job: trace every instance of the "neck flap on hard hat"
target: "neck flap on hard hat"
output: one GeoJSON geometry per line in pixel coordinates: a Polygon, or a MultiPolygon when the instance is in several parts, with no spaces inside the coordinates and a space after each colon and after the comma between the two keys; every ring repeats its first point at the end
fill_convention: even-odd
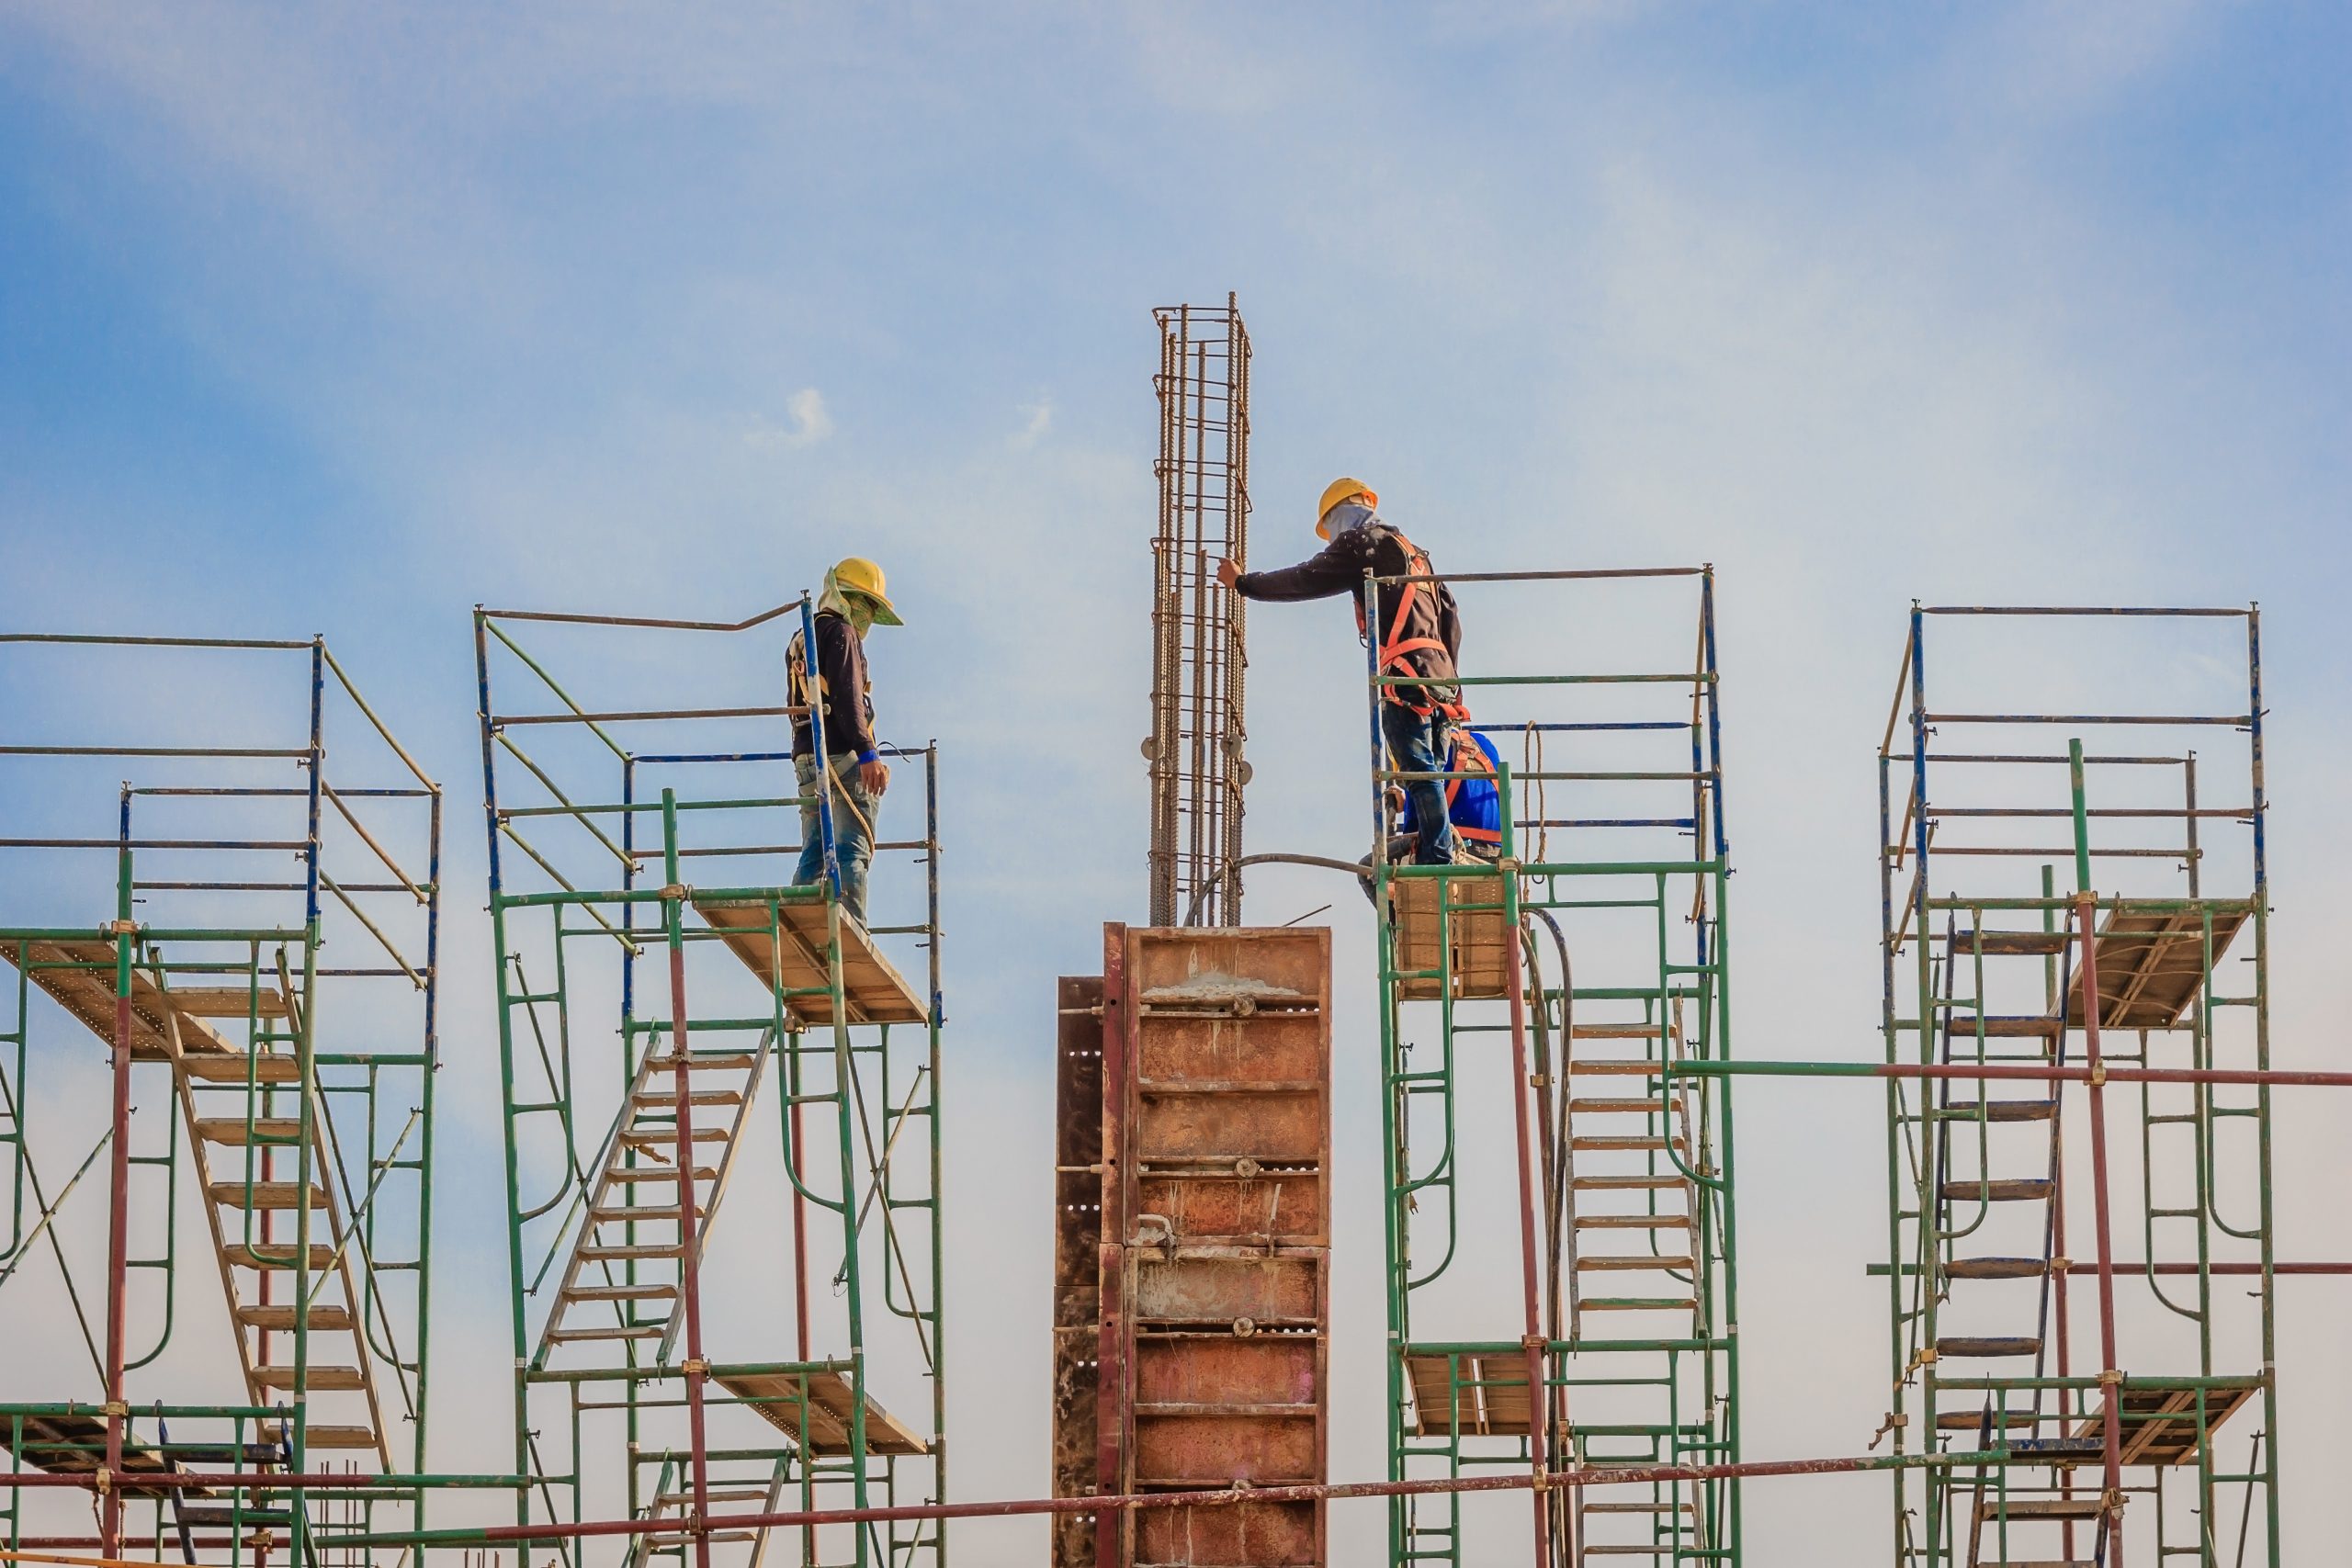
{"type": "Polygon", "coordinates": [[[839,582],[836,572],[829,569],[824,577],[821,590],[815,607],[817,614],[831,612],[843,617],[861,637],[869,626],[872,617],[871,608],[861,595],[845,591],[839,582]]]}

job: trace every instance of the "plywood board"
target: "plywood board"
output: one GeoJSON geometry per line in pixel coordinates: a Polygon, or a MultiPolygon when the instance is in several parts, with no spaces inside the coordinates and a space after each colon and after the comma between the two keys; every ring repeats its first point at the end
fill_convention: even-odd
{"type": "MultiPolygon", "coordinates": [[[[849,1453],[854,1398],[849,1376],[838,1371],[745,1374],[715,1373],[715,1381],[737,1397],[752,1402],[746,1406],[798,1442],[802,1440],[805,1394],[806,1440],[808,1453],[820,1456],[838,1456],[849,1453]]],[[[877,1455],[917,1455],[929,1453],[929,1442],[892,1416],[868,1393],[864,1404],[867,1452],[877,1455]]]]}
{"type": "MultiPolygon", "coordinates": [[[[2206,971],[2204,916],[2196,909],[2137,910],[2126,908],[2110,911],[2098,930],[2095,954],[2100,998],[2099,1021],[2103,1029],[2168,1028],[2176,1025],[2203,986],[2206,971]]],[[[2246,918],[2243,906],[2217,906],[2212,908],[2212,956],[2216,964],[2246,918]]],[[[2080,966],[2068,987],[2068,1024],[2079,1027],[2086,1020],[2080,966]]]]}
{"type": "MultiPolygon", "coordinates": [[[[786,1007],[795,1016],[809,1025],[833,1022],[825,903],[808,900],[726,902],[696,899],[694,906],[710,927],[723,933],[726,944],[770,987],[808,993],[787,997],[786,1007]],[[770,908],[778,912],[775,929],[771,927],[770,908]]],[[[920,994],[875,947],[871,935],[845,914],[840,921],[842,987],[847,1021],[854,1023],[922,1023],[929,1019],[929,1008],[920,994]]]]}
{"type": "MultiPolygon", "coordinates": [[[[51,997],[111,1048],[115,1036],[117,953],[113,942],[93,939],[0,944],[0,954],[13,964],[22,964],[34,986],[51,997]]],[[[176,1017],[182,1051],[188,1055],[231,1055],[238,1049],[200,1021],[202,1016],[223,1016],[216,1011],[198,1014],[155,983],[153,974],[134,964],[131,978],[130,1044],[134,1059],[169,1060],[169,1021],[176,1017]]]]}

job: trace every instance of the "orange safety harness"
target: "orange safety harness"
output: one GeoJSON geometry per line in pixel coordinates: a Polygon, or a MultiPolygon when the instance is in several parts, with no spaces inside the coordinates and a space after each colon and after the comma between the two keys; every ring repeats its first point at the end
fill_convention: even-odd
{"type": "MultiPolygon", "coordinates": [[[[1377,673],[1385,677],[1396,674],[1419,675],[1408,657],[1416,650],[1433,649],[1451,654],[1441,638],[1434,637],[1406,637],[1405,630],[1423,583],[1408,580],[1405,582],[1387,632],[1376,653],[1377,673]]],[[[1433,700],[1427,704],[1413,704],[1402,695],[1403,686],[1383,686],[1383,696],[1425,717],[1434,712],[1458,723],[1468,721],[1469,710],[1459,699],[1453,701],[1433,700]]],[[[1431,576],[1428,555],[1399,531],[1386,527],[1405,554],[1408,578],[1431,576]]],[[[1360,637],[1370,637],[1364,607],[1359,596],[1353,604],[1360,637]]],[[[1421,689],[1435,700],[1441,682],[1431,682],[1421,689]]]]}

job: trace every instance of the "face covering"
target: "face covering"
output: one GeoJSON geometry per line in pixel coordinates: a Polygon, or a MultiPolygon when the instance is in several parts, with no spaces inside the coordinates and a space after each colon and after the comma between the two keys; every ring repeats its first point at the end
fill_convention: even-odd
{"type": "Polygon", "coordinates": [[[1331,537],[1335,539],[1357,528],[1376,521],[1377,515],[1374,509],[1358,502],[1351,501],[1340,504],[1333,509],[1327,520],[1331,537]]]}

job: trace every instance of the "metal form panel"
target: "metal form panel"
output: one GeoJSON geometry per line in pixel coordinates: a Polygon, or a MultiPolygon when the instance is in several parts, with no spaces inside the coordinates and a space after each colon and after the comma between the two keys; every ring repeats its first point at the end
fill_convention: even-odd
{"type": "MultiPolygon", "coordinates": [[[[1100,1264],[1095,1291],[1057,1275],[1055,1475],[1059,1495],[1318,1483],[1328,1478],[1329,942],[1328,931],[1106,927],[1098,1055],[1088,1055],[1073,1024],[1093,1024],[1082,982],[1064,981],[1057,1269],[1069,1269],[1086,1245],[1077,1184],[1100,1168],[1100,1264]],[[1075,1384],[1091,1369],[1098,1378],[1092,1474],[1077,1473],[1088,1421],[1075,1384]],[[1095,1368],[1083,1363],[1081,1305],[1098,1310],[1095,1368]],[[1099,1086],[1085,1082],[1087,1064],[1100,1064],[1099,1086]]],[[[1207,1568],[1311,1568],[1327,1561],[1322,1504],[1251,1502],[1203,1508],[1157,1508],[1056,1533],[1056,1568],[1125,1568],[1181,1563],[1207,1568]]]]}
{"type": "MultiPolygon", "coordinates": [[[[1102,978],[1064,976],[1057,981],[1057,1147],[1052,1416],[1052,1479],[1057,1497],[1092,1493],[1097,1472],[1097,1421],[1102,1178],[1102,978]]],[[[1091,1568],[1095,1562],[1095,1521],[1083,1515],[1058,1515],[1052,1517],[1051,1568],[1091,1568]]]]}
{"type": "MultiPolygon", "coordinates": [[[[1118,1480],[1123,1491],[1314,1482],[1326,1479],[1329,1301],[1329,935],[1325,930],[1147,929],[1125,932],[1125,1052],[1117,1059],[1122,1120],[1116,1218],[1123,1256],[1125,1419],[1118,1480]]],[[[1238,1568],[1321,1563],[1325,1559],[1321,1505],[1272,1504],[1159,1511],[1128,1528],[1129,1562],[1238,1568]]]]}

